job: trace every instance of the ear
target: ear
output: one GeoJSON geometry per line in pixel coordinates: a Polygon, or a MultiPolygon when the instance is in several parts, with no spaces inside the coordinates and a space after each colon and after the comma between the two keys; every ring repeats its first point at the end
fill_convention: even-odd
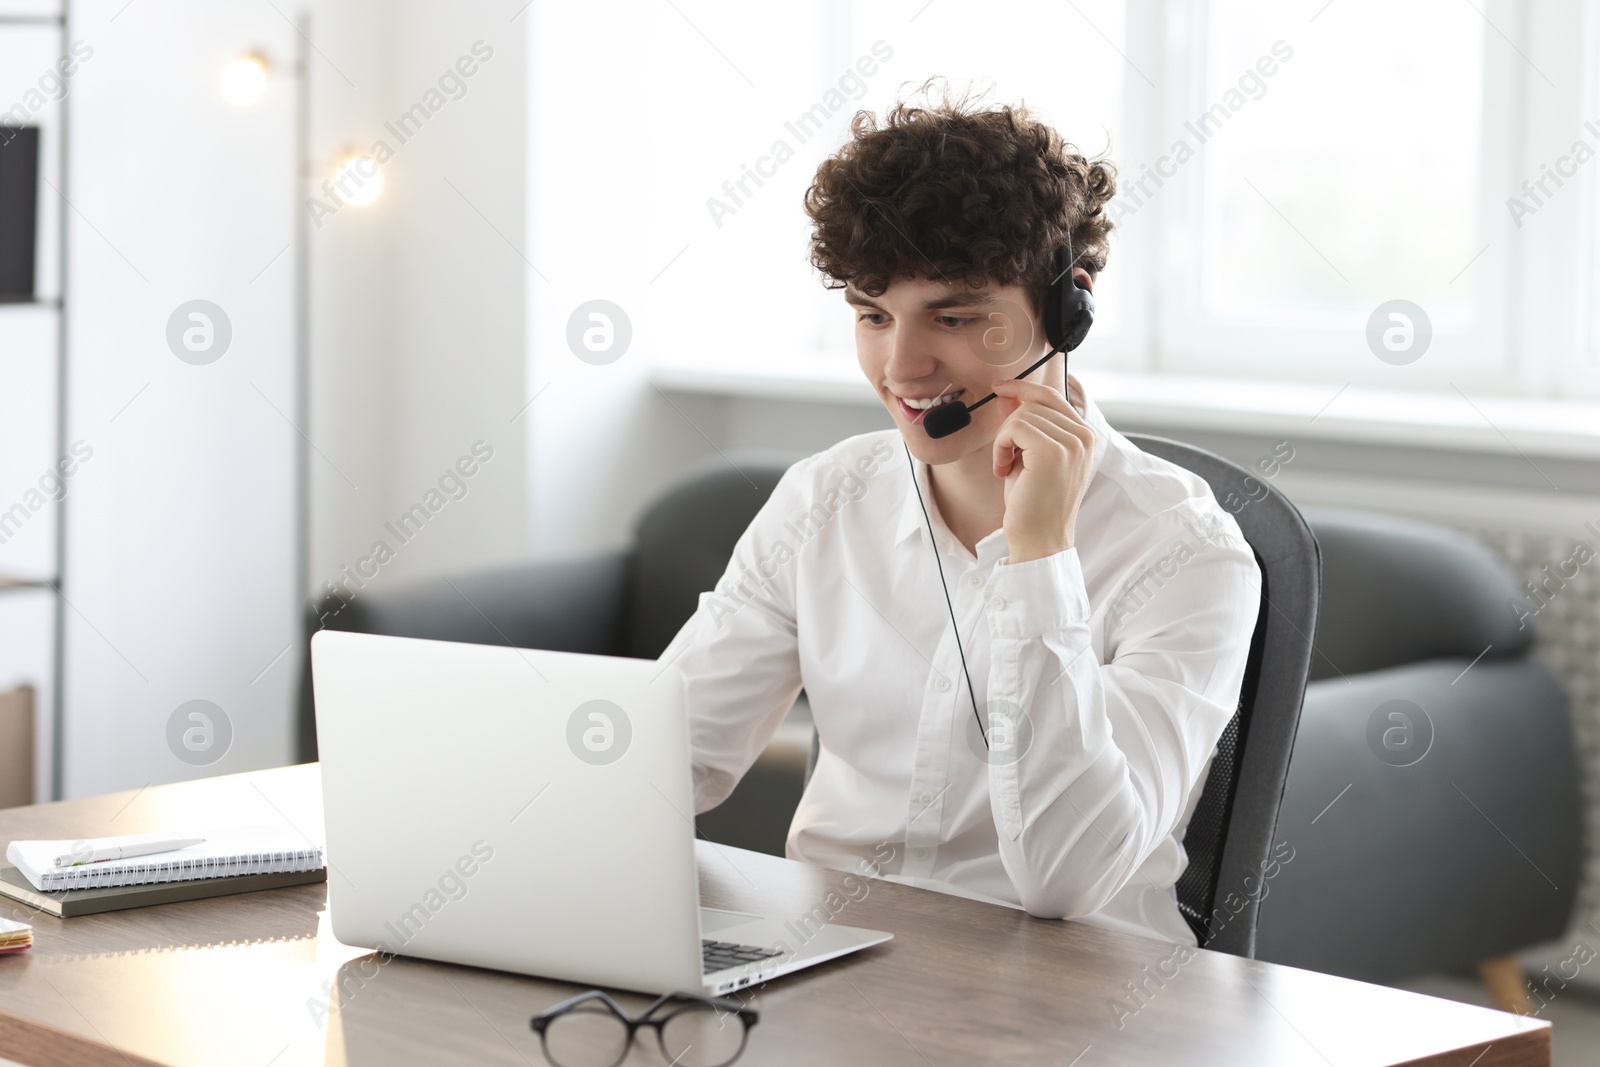
{"type": "Polygon", "coordinates": [[[1078,267],[1073,269],[1073,280],[1082,287],[1092,292],[1094,280],[1085,269],[1078,267]]]}

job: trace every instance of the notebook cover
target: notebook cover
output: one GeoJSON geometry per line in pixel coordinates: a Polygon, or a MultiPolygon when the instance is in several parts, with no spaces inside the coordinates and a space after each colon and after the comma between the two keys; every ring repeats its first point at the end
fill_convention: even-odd
{"type": "Polygon", "coordinates": [[[305,871],[271,872],[157,883],[46,892],[35,889],[17,867],[0,866],[0,895],[13,898],[56,917],[70,917],[326,881],[326,867],[305,871]]]}

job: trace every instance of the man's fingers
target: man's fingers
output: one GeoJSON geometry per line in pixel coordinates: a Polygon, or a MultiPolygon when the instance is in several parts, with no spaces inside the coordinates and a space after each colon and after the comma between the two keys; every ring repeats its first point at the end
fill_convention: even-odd
{"type": "Polygon", "coordinates": [[[1008,475],[1016,458],[1012,450],[1032,451],[1039,460],[1043,460],[1047,453],[1065,453],[1067,445],[1056,436],[1063,432],[1041,414],[1019,411],[1010,416],[996,437],[993,448],[993,462],[995,473],[1002,477],[1008,475]]]}
{"type": "Polygon", "coordinates": [[[1022,403],[1015,411],[1031,414],[1060,429],[1062,433],[1082,437],[1082,431],[1089,428],[1074,422],[1066,413],[1055,408],[1031,402],[1022,403]]]}
{"type": "Polygon", "coordinates": [[[1043,428],[1049,429],[1063,445],[1072,446],[1069,438],[1077,441],[1085,451],[1092,451],[1095,435],[1092,428],[1080,419],[1076,419],[1052,407],[1025,402],[1008,415],[1008,419],[1023,415],[1030,417],[1043,428]]]}
{"type": "Polygon", "coordinates": [[[1024,380],[1003,379],[992,383],[991,387],[998,397],[1003,397],[1016,403],[1019,408],[1025,405],[1033,405],[1056,412],[1072,423],[1088,429],[1088,423],[1062,392],[1050,386],[1024,380]]]}

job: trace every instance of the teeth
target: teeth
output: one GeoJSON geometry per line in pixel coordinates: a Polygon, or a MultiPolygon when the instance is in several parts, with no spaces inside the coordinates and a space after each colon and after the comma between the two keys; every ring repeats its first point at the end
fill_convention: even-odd
{"type": "Polygon", "coordinates": [[[951,401],[957,397],[956,392],[938,397],[924,399],[900,398],[907,406],[916,410],[927,410],[951,401]]]}

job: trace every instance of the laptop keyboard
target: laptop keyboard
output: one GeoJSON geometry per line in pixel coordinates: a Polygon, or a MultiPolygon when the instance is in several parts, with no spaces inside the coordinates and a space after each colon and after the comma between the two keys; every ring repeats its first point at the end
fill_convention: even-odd
{"type": "Polygon", "coordinates": [[[703,973],[708,974],[752,962],[779,956],[781,951],[707,939],[702,939],[703,973]]]}

